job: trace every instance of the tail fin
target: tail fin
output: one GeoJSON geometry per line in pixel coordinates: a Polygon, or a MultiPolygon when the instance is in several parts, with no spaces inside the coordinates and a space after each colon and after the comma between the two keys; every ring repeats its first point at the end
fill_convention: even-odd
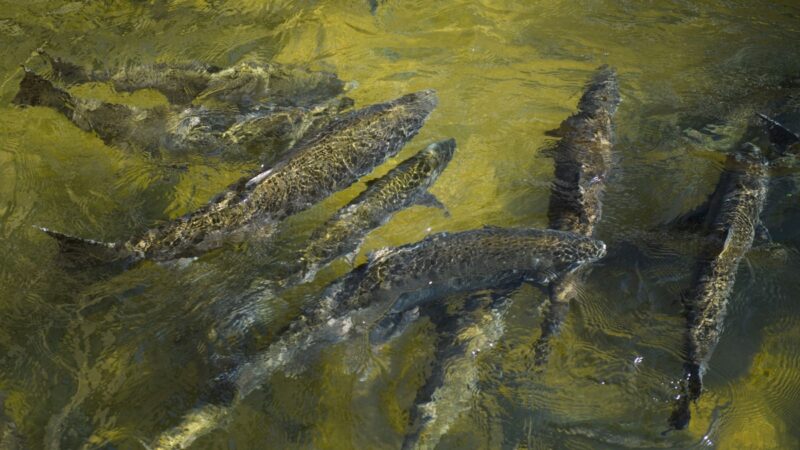
{"type": "Polygon", "coordinates": [[[29,106],[45,106],[54,108],[67,115],[73,109],[74,103],[72,96],[68,93],[56,87],[49,81],[27,68],[23,66],[24,72],[24,76],[20,83],[20,87],[18,92],[12,101],[15,104],[29,106]]]}
{"type": "Polygon", "coordinates": [[[781,154],[782,155],[790,148],[800,143],[800,135],[791,130],[779,122],[761,113],[757,113],[755,114],[766,123],[770,141],[776,146],[781,154]]]}
{"type": "Polygon", "coordinates": [[[87,267],[119,262],[124,263],[130,263],[138,259],[134,254],[127,250],[117,243],[110,243],[76,237],[62,233],[43,227],[38,227],[37,228],[56,240],[62,255],[71,263],[79,267],[87,267]]]}
{"type": "Polygon", "coordinates": [[[675,399],[673,410],[668,420],[670,428],[663,433],[662,435],[672,430],[683,430],[688,426],[691,419],[691,413],[690,409],[691,403],[695,401],[700,397],[702,389],[702,383],[699,365],[693,362],[688,362],[684,364],[684,378],[680,381],[680,395],[675,399]]]}

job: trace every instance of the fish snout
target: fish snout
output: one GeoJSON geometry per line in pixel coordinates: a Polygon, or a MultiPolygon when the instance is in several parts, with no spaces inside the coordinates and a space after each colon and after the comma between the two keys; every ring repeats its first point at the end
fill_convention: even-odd
{"type": "Polygon", "coordinates": [[[430,113],[438,104],[438,98],[435,89],[427,89],[424,90],[408,94],[398,99],[400,103],[427,113],[430,113]]]}

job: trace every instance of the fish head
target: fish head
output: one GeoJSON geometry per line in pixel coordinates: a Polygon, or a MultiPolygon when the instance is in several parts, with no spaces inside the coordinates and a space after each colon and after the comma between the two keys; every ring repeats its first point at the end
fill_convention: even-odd
{"type": "Polygon", "coordinates": [[[585,93],[579,101],[578,107],[582,112],[594,115],[602,114],[609,115],[613,115],[621,101],[619,90],[619,85],[615,68],[604,65],[597,69],[596,73],[586,87],[585,93]]]}
{"type": "Polygon", "coordinates": [[[386,103],[387,111],[391,113],[400,122],[408,122],[407,132],[408,137],[413,136],[419,129],[438,103],[438,98],[434,89],[428,89],[404,95],[390,102],[386,103]]]}
{"type": "Polygon", "coordinates": [[[404,95],[391,101],[374,105],[355,111],[337,120],[339,124],[351,122],[353,126],[364,139],[382,143],[380,144],[381,151],[373,155],[376,163],[384,161],[388,156],[396,153],[400,147],[417,134],[438,102],[436,94],[434,90],[429,89],[404,95]]]}
{"type": "Polygon", "coordinates": [[[24,74],[20,84],[19,90],[13,99],[11,103],[22,106],[48,106],[58,108],[64,106],[66,99],[66,94],[57,88],[48,80],[38,74],[23,66],[24,74]]]}
{"type": "Polygon", "coordinates": [[[439,175],[449,163],[453,155],[456,148],[456,144],[455,139],[450,139],[434,143],[428,146],[418,154],[418,166],[423,175],[427,175],[432,179],[439,175]]]}
{"type": "Polygon", "coordinates": [[[553,247],[552,252],[554,259],[554,266],[566,272],[570,272],[585,264],[592,263],[604,257],[607,252],[606,244],[602,241],[582,236],[572,233],[562,232],[565,236],[557,241],[553,247]]]}

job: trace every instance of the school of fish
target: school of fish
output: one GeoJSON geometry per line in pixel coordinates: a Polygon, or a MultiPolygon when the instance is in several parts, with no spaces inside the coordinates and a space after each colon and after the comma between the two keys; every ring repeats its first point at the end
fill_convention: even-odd
{"type": "MultiPolygon", "coordinates": [[[[481,377],[476,354],[490,350],[503,339],[505,318],[517,290],[526,282],[546,295],[539,339],[531,347],[533,375],[546,369],[551,348],[594,264],[607,255],[606,243],[597,239],[597,225],[602,221],[603,197],[614,163],[614,118],[622,99],[616,70],[603,65],[590,77],[574,113],[549,135],[557,139],[542,153],[552,157],[554,172],[547,212],[549,229],[492,227],[432,234],[418,242],[372,252],[366,261],[332,282],[285,327],[271,332],[272,342],[233,350],[234,362],[223,365],[205,387],[212,394],[143,445],[155,449],[188,449],[200,436],[224,427],[232,411],[275,372],[303,373],[325,348],[360,339],[378,347],[396,338],[422,317],[430,319],[439,336],[433,349],[434,363],[413,402],[401,448],[434,449],[458,417],[469,410],[481,377]],[[464,305],[456,314],[446,309],[446,298],[459,298],[464,305]]],[[[178,64],[134,65],[116,69],[90,70],[39,49],[47,74],[24,68],[14,105],[53,108],[76,127],[123,151],[141,151],[157,157],[164,154],[243,159],[253,163],[253,171],[194,211],[118,241],[105,242],[42,226],[38,227],[57,242],[63,262],[73,269],[99,265],[124,270],[146,259],[162,263],[200,256],[239,241],[264,240],[279,231],[286,219],[347,188],[397,154],[419,132],[440,101],[431,88],[360,108],[345,94],[349,86],[334,74],[271,63],[241,63],[225,68],[194,61],[178,64]],[[76,96],[70,92],[71,85],[106,82],[119,92],[153,89],[166,97],[169,105],[143,108],[76,96]]],[[[702,381],[720,336],[739,264],[753,246],[771,241],[761,220],[774,161],[798,152],[800,137],[774,108],[754,114],[741,142],[729,149],[719,181],[707,201],[668,224],[670,232],[700,234],[702,242],[691,283],[682,299],[685,320],[682,376],[671,414],[664,414],[671,431],[687,427],[692,407],[703,391],[702,381]]],[[[365,238],[399,211],[419,204],[449,218],[449,209],[428,190],[458,155],[456,139],[448,138],[429,144],[380,177],[368,182],[367,188],[314,230],[302,249],[275,275],[271,296],[313,280],[321,269],[341,257],[353,263],[365,238]]],[[[23,440],[4,413],[0,396],[0,448],[13,448],[23,440]]],[[[67,422],[56,419],[48,434],[46,448],[62,448],[60,434],[69,432],[67,422]]],[[[258,334],[251,326],[221,325],[213,334],[222,336],[258,334]]],[[[220,324],[237,324],[237,320],[222,318],[220,324]]],[[[381,2],[369,2],[374,12],[381,2]]]]}

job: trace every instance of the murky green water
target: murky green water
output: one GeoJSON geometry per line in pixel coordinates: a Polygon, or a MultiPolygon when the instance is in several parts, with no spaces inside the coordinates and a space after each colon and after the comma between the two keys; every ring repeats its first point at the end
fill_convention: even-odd
{"type": "MultiPolygon", "coordinates": [[[[200,60],[226,67],[244,59],[298,64],[332,72],[359,85],[349,93],[359,106],[384,101],[415,90],[435,87],[441,102],[419,135],[381,173],[430,142],[453,136],[459,144],[454,159],[432,190],[452,214],[422,207],[406,209],[368,237],[359,260],[371,249],[416,241],[433,231],[469,229],[485,225],[545,227],[553,162],[538,152],[549,142],[544,133],[573,112],[584,83],[599,64],[609,63],[618,69],[623,99],[616,121],[615,169],[608,185],[599,235],[617,254],[594,269],[543,372],[530,371],[530,348],[540,331],[542,293],[526,287],[515,295],[501,345],[478,356],[481,384],[470,411],[457,420],[439,448],[597,448],[640,447],[797,448],[800,444],[800,256],[800,213],[793,169],[776,178],[764,221],[784,253],[752,251],[740,270],[726,322],[689,429],[662,436],[681,365],[681,292],[691,282],[692,244],[634,247],[631,238],[704,200],[720,173],[719,151],[686,141],[684,129],[732,122],[732,113],[776,94],[778,84],[800,73],[800,7],[794,2],[699,1],[385,1],[372,16],[368,1],[58,1],[0,2],[0,365],[0,388],[6,419],[14,421],[28,448],[139,448],[199,403],[211,373],[209,331],[240,311],[263,321],[262,333],[283,324],[328,281],[349,270],[343,261],[322,272],[315,283],[274,299],[259,289],[274,267],[321,221],[365,187],[362,182],[288,221],[276,247],[254,241],[211,253],[184,267],[147,263],[114,277],[96,271],[68,272],[59,265],[55,243],[31,226],[37,224],[88,237],[114,241],[196,208],[252,167],[216,159],[189,158],[188,171],[176,171],[163,161],[110,148],[48,108],[14,108],[10,103],[22,74],[18,64],[40,64],[31,53],[39,46],[82,64],[106,68],[136,62],[200,60]]],[[[432,327],[423,319],[408,334],[354,368],[346,345],[334,347],[302,377],[273,376],[238,408],[224,427],[196,441],[194,448],[399,448],[412,402],[431,361],[432,327]]],[[[156,93],[117,94],[101,83],[73,88],[72,93],[139,105],[164,103],[156,93]]]]}

